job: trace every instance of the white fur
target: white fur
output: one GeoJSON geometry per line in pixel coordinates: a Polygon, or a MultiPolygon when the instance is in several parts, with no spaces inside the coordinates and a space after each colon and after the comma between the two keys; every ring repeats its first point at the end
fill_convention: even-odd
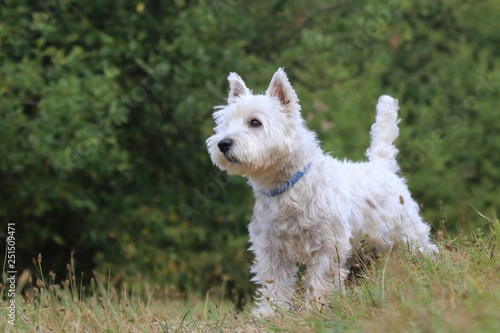
{"type": "Polygon", "coordinates": [[[256,256],[252,271],[255,275],[253,281],[260,285],[257,294],[258,308],[255,313],[262,316],[273,315],[275,307],[292,308],[297,261],[307,266],[307,282],[306,305],[327,305],[332,292],[340,290],[348,273],[347,262],[368,245],[372,251],[388,252],[397,242],[402,242],[426,255],[437,254],[437,247],[429,241],[430,227],[419,217],[419,207],[412,198],[404,180],[397,173],[399,169],[396,159],[398,151],[393,144],[399,133],[397,116],[398,101],[390,96],[381,96],[377,105],[376,121],[371,129],[372,143],[367,152],[368,162],[360,163],[341,161],[324,154],[320,147],[315,134],[306,127],[300,113],[299,101],[284,71],[280,68],[274,75],[265,95],[253,95],[238,75],[232,72],[228,78],[230,85],[228,105],[217,107],[214,116],[216,123],[215,134],[206,141],[212,161],[222,170],[247,177],[253,189],[256,200],[252,220],[249,226],[251,249],[256,256]],[[310,162],[310,167],[301,179],[285,192],[270,198],[262,192],[275,188],[290,179],[310,162]],[[225,139],[232,140],[228,148],[217,147],[225,139]],[[252,126],[254,120],[260,122],[261,126],[252,126]]]}

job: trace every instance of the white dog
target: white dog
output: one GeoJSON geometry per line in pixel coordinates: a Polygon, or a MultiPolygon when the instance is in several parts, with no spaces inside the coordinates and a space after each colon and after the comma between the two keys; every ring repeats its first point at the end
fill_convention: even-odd
{"type": "Polygon", "coordinates": [[[307,128],[301,116],[299,101],[284,71],[280,68],[274,75],[265,94],[254,96],[239,76],[232,72],[228,78],[230,86],[228,105],[216,107],[214,118],[216,123],[215,134],[206,141],[213,164],[230,173],[247,177],[253,189],[256,200],[252,220],[249,226],[251,249],[256,256],[252,270],[255,275],[253,281],[260,285],[257,294],[258,308],[255,313],[264,317],[272,315],[278,307],[293,308],[293,298],[298,262],[307,265],[307,282],[306,302],[308,306],[327,305],[332,292],[341,289],[348,272],[347,262],[368,245],[371,251],[387,252],[398,242],[405,242],[411,250],[417,250],[426,255],[437,254],[438,248],[429,241],[430,227],[421,220],[417,203],[413,200],[403,178],[398,175],[399,168],[396,159],[398,151],[393,144],[399,133],[397,116],[398,101],[389,96],[381,96],[377,105],[376,121],[371,130],[371,145],[367,151],[368,162],[358,163],[337,160],[323,153],[315,134],[307,128]]]}

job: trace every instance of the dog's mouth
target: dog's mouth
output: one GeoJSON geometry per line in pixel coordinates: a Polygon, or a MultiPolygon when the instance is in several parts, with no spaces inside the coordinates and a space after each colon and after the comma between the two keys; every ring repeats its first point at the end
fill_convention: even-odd
{"type": "Polygon", "coordinates": [[[232,164],[240,164],[241,162],[229,152],[227,152],[223,154],[224,156],[227,160],[229,162],[232,164]]]}

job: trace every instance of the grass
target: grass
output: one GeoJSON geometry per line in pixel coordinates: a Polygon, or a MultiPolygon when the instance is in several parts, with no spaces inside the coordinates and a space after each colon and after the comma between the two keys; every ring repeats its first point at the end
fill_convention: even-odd
{"type": "MultiPolygon", "coordinates": [[[[484,232],[478,231],[471,236],[461,236],[454,238],[439,236],[440,255],[437,260],[404,255],[402,249],[371,264],[357,279],[332,298],[331,307],[320,311],[282,312],[274,318],[266,320],[255,318],[246,312],[237,313],[229,302],[212,300],[208,294],[204,299],[174,300],[168,298],[153,286],[146,283],[131,289],[127,286],[118,291],[110,287],[109,277],[102,276],[93,281],[86,291],[79,283],[77,278],[73,277],[61,285],[56,283],[50,273],[47,281],[40,279],[32,281],[30,274],[19,277],[18,284],[24,285],[25,295],[17,298],[17,319],[14,327],[7,323],[6,298],[2,300],[0,315],[0,332],[362,332],[500,332],[500,266],[499,255],[498,220],[490,220],[490,225],[497,228],[484,232]]],[[[39,276],[44,276],[40,257],[35,263],[39,271],[39,276]]]]}

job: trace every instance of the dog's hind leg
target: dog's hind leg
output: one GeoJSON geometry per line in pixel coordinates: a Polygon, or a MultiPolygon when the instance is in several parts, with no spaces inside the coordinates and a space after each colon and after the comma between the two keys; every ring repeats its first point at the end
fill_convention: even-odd
{"type": "Polygon", "coordinates": [[[419,214],[419,209],[417,203],[411,199],[404,203],[405,207],[398,232],[399,234],[400,242],[408,245],[410,253],[416,250],[425,255],[431,257],[437,255],[439,251],[436,245],[432,243],[429,236],[430,234],[430,226],[424,222],[419,214]]]}

